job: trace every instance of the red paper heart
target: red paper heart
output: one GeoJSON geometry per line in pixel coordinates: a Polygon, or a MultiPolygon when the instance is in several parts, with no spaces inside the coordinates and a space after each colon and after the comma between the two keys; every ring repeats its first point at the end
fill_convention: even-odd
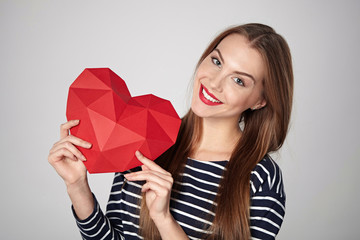
{"type": "Polygon", "coordinates": [[[109,68],[94,68],[90,69],[85,69],[72,84],[69,89],[66,115],[68,120],[75,119],[80,119],[80,124],[71,129],[71,134],[92,143],[92,149],[80,149],[87,159],[84,163],[89,173],[121,172],[132,168],[141,165],[141,164],[134,155],[135,151],[138,150],[151,160],[155,160],[159,156],[175,143],[181,120],[169,101],[155,96],[151,94],[135,97],[131,97],[125,82],[109,68]]]}

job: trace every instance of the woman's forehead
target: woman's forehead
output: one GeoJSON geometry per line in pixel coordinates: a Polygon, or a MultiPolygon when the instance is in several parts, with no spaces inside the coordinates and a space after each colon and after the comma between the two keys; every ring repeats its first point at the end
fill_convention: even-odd
{"type": "Polygon", "coordinates": [[[259,51],[253,47],[249,41],[245,36],[238,34],[231,34],[222,39],[215,49],[218,51],[227,66],[231,66],[235,70],[250,73],[256,80],[260,81],[264,78],[266,66],[263,58],[259,51]]]}

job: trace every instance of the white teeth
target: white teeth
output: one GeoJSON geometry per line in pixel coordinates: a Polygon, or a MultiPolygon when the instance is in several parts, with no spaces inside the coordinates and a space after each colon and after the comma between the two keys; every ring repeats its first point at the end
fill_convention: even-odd
{"type": "Polygon", "coordinates": [[[204,89],[203,88],[202,93],[206,99],[212,102],[216,103],[220,103],[220,101],[213,98],[209,95],[208,95],[204,89]]]}

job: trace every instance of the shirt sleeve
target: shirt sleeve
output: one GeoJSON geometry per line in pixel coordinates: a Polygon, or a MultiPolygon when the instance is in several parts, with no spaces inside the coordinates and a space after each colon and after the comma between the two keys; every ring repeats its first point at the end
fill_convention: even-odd
{"type": "Polygon", "coordinates": [[[96,240],[100,239],[109,240],[115,240],[122,239],[119,232],[112,225],[110,221],[103,213],[97,200],[93,194],[94,202],[94,207],[93,211],[89,217],[81,221],[77,216],[72,205],[72,211],[74,216],[81,235],[83,239],[90,240],[96,240]]]}
{"type": "Polygon", "coordinates": [[[274,239],[278,233],[282,224],[285,213],[285,198],[274,192],[265,191],[256,193],[251,199],[250,214],[250,227],[252,239],[258,239],[267,240],[274,239]]]}
{"type": "Polygon", "coordinates": [[[254,240],[274,240],[279,231],[283,221],[285,213],[285,206],[286,196],[284,190],[282,174],[278,165],[267,155],[263,160],[259,162],[251,174],[251,179],[250,183],[251,191],[250,220],[250,227],[252,238],[254,240]]]}

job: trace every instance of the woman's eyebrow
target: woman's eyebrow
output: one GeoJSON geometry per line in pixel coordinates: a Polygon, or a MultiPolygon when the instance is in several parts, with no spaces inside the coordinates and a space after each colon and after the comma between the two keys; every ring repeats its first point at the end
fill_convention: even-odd
{"type": "Polygon", "coordinates": [[[233,72],[240,75],[241,75],[247,76],[248,77],[254,81],[255,84],[256,82],[255,78],[251,75],[247,73],[238,71],[233,72]]]}
{"type": "MultiPolygon", "coordinates": [[[[255,82],[256,82],[255,78],[250,74],[244,72],[236,71],[234,72],[237,74],[246,76],[250,78],[255,82]]],[[[213,50],[216,51],[218,54],[220,58],[220,60],[223,61],[221,62],[225,64],[225,62],[221,53],[219,49],[218,50],[217,48],[213,50]]]]}
{"type": "Polygon", "coordinates": [[[217,52],[219,56],[221,61],[224,63],[225,63],[221,53],[219,49],[218,50],[217,48],[213,50],[217,52]]]}

